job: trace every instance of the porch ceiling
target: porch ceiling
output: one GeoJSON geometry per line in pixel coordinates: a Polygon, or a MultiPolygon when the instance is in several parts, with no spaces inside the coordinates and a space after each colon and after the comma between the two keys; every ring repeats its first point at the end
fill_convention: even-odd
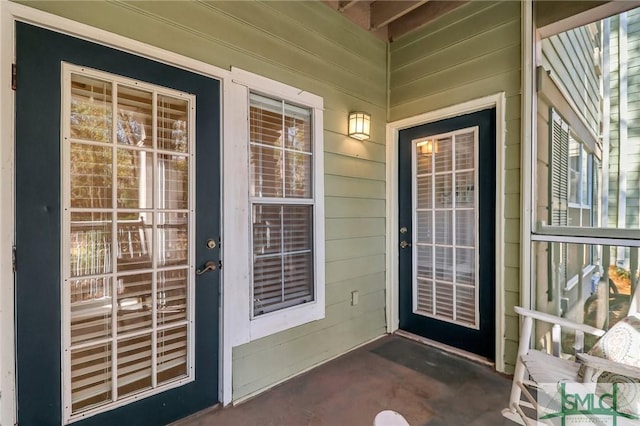
{"type": "Polygon", "coordinates": [[[373,1],[367,0],[321,0],[326,4],[358,25],[380,38],[391,42],[396,39],[426,25],[447,13],[463,5],[468,1],[418,0],[377,0],[373,1]]]}

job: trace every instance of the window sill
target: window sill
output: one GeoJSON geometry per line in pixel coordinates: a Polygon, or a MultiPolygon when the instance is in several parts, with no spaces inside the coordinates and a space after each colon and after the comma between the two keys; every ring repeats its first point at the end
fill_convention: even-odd
{"type": "Polygon", "coordinates": [[[252,341],[264,337],[314,321],[323,319],[325,316],[324,302],[320,303],[316,302],[307,303],[259,316],[250,320],[250,340],[252,341]]]}

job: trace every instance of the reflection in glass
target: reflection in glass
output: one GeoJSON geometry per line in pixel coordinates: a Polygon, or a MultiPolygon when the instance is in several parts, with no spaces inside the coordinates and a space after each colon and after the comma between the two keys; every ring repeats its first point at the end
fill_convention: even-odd
{"type": "Polygon", "coordinates": [[[70,272],[72,277],[102,274],[112,272],[112,231],[111,221],[112,215],[108,213],[84,212],[71,212],[71,217],[69,242],[70,246],[70,272]]]}
{"type": "Polygon", "coordinates": [[[178,99],[162,95],[158,95],[158,149],[162,150],[175,151],[184,153],[188,152],[188,103],[186,100],[178,99]]]}
{"type": "Polygon", "coordinates": [[[118,271],[125,271],[145,269],[151,268],[151,252],[152,248],[151,233],[152,225],[146,218],[151,215],[141,212],[133,212],[129,213],[117,213],[118,221],[116,231],[118,243],[117,261],[118,271]]]}
{"type": "Polygon", "coordinates": [[[180,155],[163,155],[158,155],[158,164],[157,171],[159,190],[159,200],[158,207],[162,209],[188,209],[188,157],[180,155]]]}
{"type": "Polygon", "coordinates": [[[117,204],[119,208],[136,209],[144,209],[153,207],[153,154],[147,151],[118,148],[117,153],[117,204]]]}
{"type": "Polygon", "coordinates": [[[262,197],[283,197],[282,176],[282,158],[283,154],[281,150],[253,145],[251,148],[251,158],[250,162],[251,166],[251,196],[262,197]]]}
{"type": "Polygon", "coordinates": [[[141,147],[152,147],[152,128],[153,118],[152,93],[121,85],[118,88],[118,106],[117,139],[119,144],[141,147]]]}
{"type": "Polygon", "coordinates": [[[286,193],[286,197],[303,198],[308,198],[312,197],[311,188],[311,182],[312,170],[311,157],[309,154],[297,152],[285,152],[285,171],[286,193]]]}
{"type": "Polygon", "coordinates": [[[187,319],[187,303],[188,299],[187,280],[187,269],[180,269],[178,270],[166,271],[158,273],[157,288],[157,321],[158,325],[163,325],[179,321],[183,321],[187,319]]]}
{"type": "Polygon", "coordinates": [[[175,213],[158,213],[157,237],[158,241],[158,266],[183,265],[187,266],[188,248],[188,213],[184,212],[177,212],[175,213]]]}
{"type": "Polygon", "coordinates": [[[73,344],[83,343],[107,338],[111,336],[112,296],[112,282],[111,278],[86,278],[84,279],[70,280],[71,308],[71,340],[73,344]]]}
{"type": "Polygon", "coordinates": [[[94,78],[72,73],[71,78],[70,127],[70,138],[80,139],[95,142],[111,143],[112,119],[112,87],[111,83],[94,78]]]}
{"type": "Polygon", "coordinates": [[[126,275],[120,275],[117,279],[117,314],[118,334],[124,334],[143,329],[152,327],[152,273],[144,273],[146,274],[126,275]]]}
{"type": "Polygon", "coordinates": [[[112,151],[110,147],[77,143],[72,143],[70,151],[70,193],[71,207],[78,208],[112,208],[112,151]]]}

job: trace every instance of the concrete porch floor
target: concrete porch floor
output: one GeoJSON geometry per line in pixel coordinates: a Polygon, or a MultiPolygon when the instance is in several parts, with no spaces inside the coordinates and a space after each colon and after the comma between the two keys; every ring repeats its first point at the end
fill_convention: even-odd
{"type": "Polygon", "coordinates": [[[485,426],[515,425],[501,416],[500,410],[507,406],[511,380],[486,366],[398,336],[386,336],[288,381],[240,405],[201,413],[176,423],[181,426],[227,425],[231,426],[306,425],[348,426],[371,425],[377,413],[387,409],[394,410],[403,415],[410,425],[485,426]]]}

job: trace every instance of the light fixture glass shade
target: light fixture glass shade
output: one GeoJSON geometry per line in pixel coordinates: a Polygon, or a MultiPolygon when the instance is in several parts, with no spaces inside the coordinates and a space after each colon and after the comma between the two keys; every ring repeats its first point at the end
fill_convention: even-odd
{"type": "Polygon", "coordinates": [[[437,140],[428,140],[417,143],[417,146],[419,153],[423,155],[430,155],[435,153],[436,155],[439,151],[439,148],[437,140]]]}
{"type": "Polygon", "coordinates": [[[370,135],[370,121],[371,117],[370,114],[363,112],[349,112],[349,117],[348,136],[360,140],[365,140],[369,139],[370,135]]]}

